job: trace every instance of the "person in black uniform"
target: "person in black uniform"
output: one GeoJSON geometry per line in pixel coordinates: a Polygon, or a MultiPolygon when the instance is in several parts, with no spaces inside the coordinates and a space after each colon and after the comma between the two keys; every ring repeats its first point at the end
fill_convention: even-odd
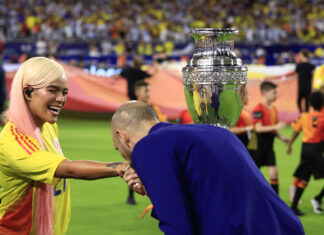
{"type": "Polygon", "coordinates": [[[300,63],[298,63],[296,67],[296,71],[298,78],[298,105],[300,113],[304,112],[308,112],[309,106],[309,96],[311,92],[313,72],[315,68],[315,66],[308,61],[309,54],[307,51],[303,50],[299,53],[300,63]],[[306,110],[303,110],[301,104],[303,99],[305,99],[305,106],[306,110]]]}
{"type": "Polygon", "coordinates": [[[142,70],[141,68],[143,64],[143,61],[141,57],[137,56],[138,57],[135,57],[131,65],[132,66],[126,66],[122,71],[120,74],[121,76],[127,80],[128,88],[128,96],[130,100],[136,100],[136,96],[134,90],[134,85],[137,81],[142,80],[146,78],[150,78],[153,74],[150,74],[142,70]]]}
{"type": "MultiPolygon", "coordinates": [[[[136,56],[133,61],[131,65],[132,66],[126,66],[119,75],[127,80],[128,90],[128,96],[130,100],[135,100],[137,99],[135,93],[134,86],[136,82],[142,80],[146,78],[149,78],[153,75],[154,75],[156,71],[156,67],[152,68],[154,69],[154,73],[150,74],[142,70],[141,68],[143,65],[143,60],[140,56],[136,56]]],[[[136,204],[133,191],[129,188],[129,195],[126,203],[132,205],[136,204]]]]}

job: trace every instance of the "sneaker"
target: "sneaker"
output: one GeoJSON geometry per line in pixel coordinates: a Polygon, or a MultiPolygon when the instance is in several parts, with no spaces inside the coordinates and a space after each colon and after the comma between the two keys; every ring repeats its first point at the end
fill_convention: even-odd
{"type": "Polygon", "coordinates": [[[297,208],[291,208],[296,215],[299,216],[304,216],[305,214],[305,213],[301,211],[297,208]]]}
{"type": "Polygon", "coordinates": [[[135,205],[136,203],[136,202],[134,198],[135,197],[128,197],[126,204],[131,205],[135,205]]]}
{"type": "Polygon", "coordinates": [[[310,200],[312,201],[310,201],[313,207],[314,212],[317,214],[321,214],[323,212],[321,202],[317,200],[314,198],[312,199],[310,200]]]}

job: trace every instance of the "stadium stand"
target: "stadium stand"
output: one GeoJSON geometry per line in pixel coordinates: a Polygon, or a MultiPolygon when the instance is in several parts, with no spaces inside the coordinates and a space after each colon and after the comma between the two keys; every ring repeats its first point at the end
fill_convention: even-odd
{"type": "Polygon", "coordinates": [[[4,0],[0,10],[0,44],[5,43],[5,59],[15,61],[24,53],[30,56],[46,54],[67,62],[83,60],[89,65],[93,59],[98,63],[103,62],[116,64],[116,56],[123,54],[131,55],[136,54],[143,54],[151,63],[153,54],[162,52],[178,60],[182,54],[190,54],[192,50],[190,28],[197,27],[235,27],[240,30],[239,45],[245,63],[264,63],[268,65],[288,62],[292,60],[293,54],[301,50],[300,44],[306,45],[308,50],[315,51],[318,46],[324,43],[324,26],[322,22],[324,15],[324,2],[318,0],[284,1],[247,0],[221,1],[196,1],[186,0],[174,1],[170,0],[160,1],[101,0],[85,1],[68,0],[64,1],[33,0],[19,1],[4,0]],[[263,60],[258,58],[264,56],[263,60]]]}

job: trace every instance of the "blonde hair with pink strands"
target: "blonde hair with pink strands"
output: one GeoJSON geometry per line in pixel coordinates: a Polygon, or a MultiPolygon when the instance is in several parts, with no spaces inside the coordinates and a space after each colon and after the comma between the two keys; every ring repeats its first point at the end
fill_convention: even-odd
{"type": "MultiPolygon", "coordinates": [[[[42,138],[41,131],[41,127],[37,127],[34,121],[33,116],[28,107],[23,93],[25,88],[43,88],[54,82],[60,78],[65,77],[65,73],[63,68],[59,63],[44,57],[34,57],[23,63],[18,70],[13,80],[10,95],[10,102],[9,107],[6,113],[7,120],[9,120],[15,125],[18,130],[24,134],[35,138],[43,149],[46,150],[42,138]]],[[[35,209],[35,218],[34,223],[36,231],[38,235],[53,235],[53,196],[54,192],[52,186],[41,182],[36,182],[37,191],[35,209]]]]}

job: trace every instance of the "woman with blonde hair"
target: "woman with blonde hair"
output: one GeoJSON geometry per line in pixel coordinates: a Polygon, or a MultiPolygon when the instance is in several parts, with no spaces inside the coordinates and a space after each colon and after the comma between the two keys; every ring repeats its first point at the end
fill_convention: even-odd
{"type": "Polygon", "coordinates": [[[7,122],[0,134],[0,234],[36,234],[40,235],[65,234],[70,220],[70,198],[68,178],[84,179],[88,180],[118,176],[122,176],[128,166],[128,163],[111,163],[88,161],[71,161],[64,157],[58,139],[57,119],[66,101],[66,97],[68,92],[66,76],[62,66],[58,63],[44,57],[36,57],[28,60],[21,65],[14,78],[10,95],[10,104],[6,114],[7,122]]]}

